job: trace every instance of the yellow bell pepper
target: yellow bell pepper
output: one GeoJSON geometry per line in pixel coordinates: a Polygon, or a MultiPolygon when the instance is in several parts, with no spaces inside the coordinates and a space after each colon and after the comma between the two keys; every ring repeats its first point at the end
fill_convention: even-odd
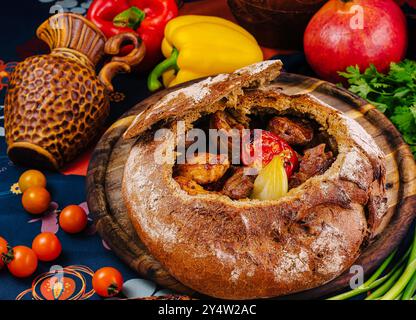
{"type": "Polygon", "coordinates": [[[154,68],[148,79],[149,90],[154,91],[162,87],[159,77],[163,77],[165,87],[171,87],[178,84],[195,79],[222,73],[230,73],[240,68],[263,60],[263,54],[254,37],[243,28],[227,20],[218,17],[191,15],[185,15],[173,19],[166,25],[164,38],[162,42],[162,52],[166,59],[154,68]]]}

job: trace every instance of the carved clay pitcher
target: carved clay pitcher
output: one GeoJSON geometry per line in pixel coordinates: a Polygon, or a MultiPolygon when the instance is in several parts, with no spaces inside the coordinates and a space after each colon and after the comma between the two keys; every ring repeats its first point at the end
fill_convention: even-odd
{"type": "Polygon", "coordinates": [[[4,107],[6,139],[8,146],[8,155],[12,161],[26,166],[58,169],[65,163],[70,161],[94,140],[100,132],[109,113],[109,92],[114,91],[110,81],[117,72],[129,72],[132,66],[137,65],[143,58],[145,51],[144,46],[133,33],[120,34],[107,40],[103,33],[93,24],[82,16],[68,13],[63,13],[51,17],[37,29],[37,37],[48,44],[51,50],[50,54],[30,57],[17,65],[11,76],[4,107]],[[131,42],[135,48],[125,57],[115,57],[103,67],[98,76],[95,71],[96,65],[105,54],[118,55],[120,47],[126,42],[131,42]]]}

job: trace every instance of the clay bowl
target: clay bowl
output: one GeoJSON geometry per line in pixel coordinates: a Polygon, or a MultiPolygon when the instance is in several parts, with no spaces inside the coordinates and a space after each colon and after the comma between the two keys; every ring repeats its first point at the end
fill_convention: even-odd
{"type": "Polygon", "coordinates": [[[260,45],[271,48],[288,49],[296,50],[302,48],[304,31],[309,21],[312,17],[327,0],[228,0],[228,4],[234,16],[241,25],[256,37],[260,45]]]}

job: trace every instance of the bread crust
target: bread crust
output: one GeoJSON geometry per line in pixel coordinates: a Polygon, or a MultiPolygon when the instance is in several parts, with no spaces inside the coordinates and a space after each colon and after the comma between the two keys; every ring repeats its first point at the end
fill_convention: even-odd
{"type": "MultiPolygon", "coordinates": [[[[227,197],[216,194],[190,195],[183,191],[172,177],[172,164],[155,164],[154,154],[157,149],[173,152],[175,135],[166,133],[165,141],[154,141],[152,131],[148,131],[134,144],[126,164],[123,181],[123,195],[130,218],[140,238],[155,258],[179,281],[197,291],[213,297],[229,299],[247,299],[273,297],[301,291],[321,285],[333,279],[347,269],[357,258],[363,245],[370,239],[383,219],[387,210],[384,186],[385,173],[384,156],[372,138],[355,122],[331,107],[308,95],[291,96],[259,89],[249,89],[234,98],[233,106],[244,114],[259,110],[274,109],[281,114],[291,110],[317,121],[338,143],[338,155],[331,166],[324,174],[313,177],[277,201],[234,201],[227,197]]],[[[192,112],[211,113],[231,105],[227,102],[211,104],[209,109],[205,106],[192,112]]],[[[125,136],[133,136],[152,127],[138,120],[125,136]],[[137,129],[137,123],[142,125],[137,129]]],[[[174,121],[164,126],[171,127],[175,125],[174,121]]],[[[187,119],[187,114],[182,112],[181,117],[187,119]]]]}

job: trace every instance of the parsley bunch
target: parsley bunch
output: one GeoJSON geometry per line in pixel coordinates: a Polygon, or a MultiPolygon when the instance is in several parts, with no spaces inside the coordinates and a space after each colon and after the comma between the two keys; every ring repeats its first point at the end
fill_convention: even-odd
{"type": "Polygon", "coordinates": [[[416,62],[411,60],[405,60],[399,63],[390,63],[390,71],[386,74],[379,73],[373,64],[362,73],[361,73],[358,66],[351,66],[346,69],[346,72],[340,72],[339,74],[347,79],[350,86],[349,90],[365,99],[374,105],[389,118],[402,134],[405,141],[409,144],[413,154],[416,158],[416,62]]]}

